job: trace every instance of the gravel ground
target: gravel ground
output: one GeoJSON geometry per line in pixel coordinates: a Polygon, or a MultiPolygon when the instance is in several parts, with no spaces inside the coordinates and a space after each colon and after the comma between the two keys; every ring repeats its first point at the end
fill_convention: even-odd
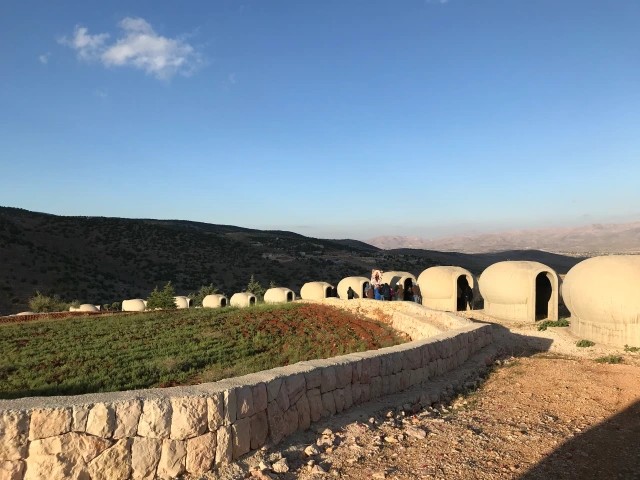
{"type": "MultiPolygon", "coordinates": [[[[426,386],[363,405],[314,426],[314,430],[297,434],[275,448],[266,448],[219,472],[206,475],[202,479],[304,479],[341,478],[358,480],[393,479],[640,479],[640,356],[599,344],[589,348],[576,348],[576,341],[567,328],[551,328],[540,333],[533,325],[495,325],[495,345],[456,372],[426,386]],[[429,388],[448,392],[436,404],[418,401],[429,388]],[[595,363],[594,358],[613,354],[623,356],[622,364],[595,363]]],[[[479,312],[470,312],[471,319],[488,320],[479,312]]]]}

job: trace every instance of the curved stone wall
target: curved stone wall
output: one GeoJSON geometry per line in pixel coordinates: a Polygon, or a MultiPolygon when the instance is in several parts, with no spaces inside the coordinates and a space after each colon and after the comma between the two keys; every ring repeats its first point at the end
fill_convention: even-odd
{"type": "MultiPolygon", "coordinates": [[[[472,354],[491,342],[491,325],[474,323],[444,312],[435,312],[409,302],[383,302],[385,309],[397,309],[391,315],[390,324],[411,336],[411,342],[388,348],[305,362],[221,381],[192,386],[61,397],[38,397],[0,401],[0,474],[9,479],[106,478],[173,478],[184,473],[198,474],[209,470],[217,464],[229,462],[270,442],[276,444],[296,431],[307,429],[313,422],[374,398],[400,391],[456,368],[472,354]]],[[[346,302],[331,298],[327,303],[374,313],[380,308],[380,302],[361,300],[346,302]]]]}

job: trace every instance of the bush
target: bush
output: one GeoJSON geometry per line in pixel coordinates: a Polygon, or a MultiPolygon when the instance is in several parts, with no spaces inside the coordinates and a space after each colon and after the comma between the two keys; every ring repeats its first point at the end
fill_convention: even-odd
{"type": "Polygon", "coordinates": [[[538,329],[539,331],[543,331],[547,329],[549,327],[568,327],[570,322],[566,319],[561,319],[557,321],[553,321],[547,320],[542,322],[538,325],[538,329]]]}
{"type": "Polygon", "coordinates": [[[639,351],[640,351],[640,347],[631,347],[627,345],[624,346],[624,351],[627,352],[635,353],[639,351]]]}
{"type": "Polygon", "coordinates": [[[200,287],[198,291],[193,293],[189,294],[189,298],[193,301],[191,303],[193,307],[201,307],[203,301],[206,296],[218,293],[218,288],[214,287],[212,283],[208,285],[204,285],[200,287]]]}
{"type": "Polygon", "coordinates": [[[162,290],[158,290],[157,285],[147,299],[147,309],[151,310],[158,309],[176,309],[177,307],[175,301],[175,291],[170,281],[163,288],[162,290]]]}
{"type": "Polygon", "coordinates": [[[576,344],[576,346],[582,348],[591,347],[595,345],[595,343],[591,341],[584,339],[583,340],[579,340],[576,344]]]}
{"type": "Polygon", "coordinates": [[[246,288],[246,291],[254,294],[258,301],[262,301],[264,296],[265,291],[266,291],[259,281],[256,281],[254,275],[252,274],[249,282],[246,288]]]}
{"type": "Polygon", "coordinates": [[[594,360],[598,363],[619,364],[623,362],[623,358],[621,356],[615,355],[607,355],[609,356],[605,356],[597,358],[594,360]]]}
{"type": "Polygon", "coordinates": [[[30,311],[37,313],[60,312],[69,310],[69,303],[62,301],[58,295],[46,296],[37,291],[36,291],[35,295],[29,299],[29,307],[30,311]]]}

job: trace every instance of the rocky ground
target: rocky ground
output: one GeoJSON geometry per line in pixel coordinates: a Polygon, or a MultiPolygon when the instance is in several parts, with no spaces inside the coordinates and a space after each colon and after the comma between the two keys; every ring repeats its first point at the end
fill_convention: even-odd
{"type": "MultiPolygon", "coordinates": [[[[601,345],[578,349],[568,329],[551,328],[543,332],[526,325],[496,326],[494,348],[488,353],[494,361],[484,368],[466,368],[419,391],[412,390],[352,409],[291,438],[274,448],[266,448],[215,474],[209,474],[201,479],[302,479],[341,478],[358,480],[373,479],[554,479],[559,478],[640,479],[640,356],[601,345]],[[621,355],[622,364],[597,363],[595,359],[605,355],[621,355]],[[425,395],[425,389],[447,392],[441,397],[425,395]]],[[[481,313],[475,312],[468,316],[485,321],[481,313]]]]}

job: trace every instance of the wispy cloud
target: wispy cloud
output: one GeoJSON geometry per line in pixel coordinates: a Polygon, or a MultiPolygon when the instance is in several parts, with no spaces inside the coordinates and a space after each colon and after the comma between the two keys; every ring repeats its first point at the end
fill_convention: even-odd
{"type": "Polygon", "coordinates": [[[449,2],[449,0],[425,0],[425,4],[445,4],[449,2]]]}
{"type": "Polygon", "coordinates": [[[44,65],[48,64],[49,59],[52,53],[48,52],[44,54],[38,56],[38,60],[44,65]]]}
{"type": "Polygon", "coordinates": [[[233,85],[237,83],[237,77],[235,72],[231,72],[233,73],[229,73],[227,77],[227,80],[229,84],[233,85]]]}
{"type": "Polygon", "coordinates": [[[77,52],[79,59],[86,61],[97,61],[106,67],[120,67],[127,66],[141,70],[148,74],[160,79],[168,79],[177,74],[189,76],[202,64],[201,54],[181,36],[174,38],[169,38],[158,34],[147,21],[141,18],[126,17],[119,22],[120,36],[109,43],[110,33],[89,34],[88,29],[82,26],[76,26],[72,38],[62,37],[58,42],[73,49],[77,52]]]}

